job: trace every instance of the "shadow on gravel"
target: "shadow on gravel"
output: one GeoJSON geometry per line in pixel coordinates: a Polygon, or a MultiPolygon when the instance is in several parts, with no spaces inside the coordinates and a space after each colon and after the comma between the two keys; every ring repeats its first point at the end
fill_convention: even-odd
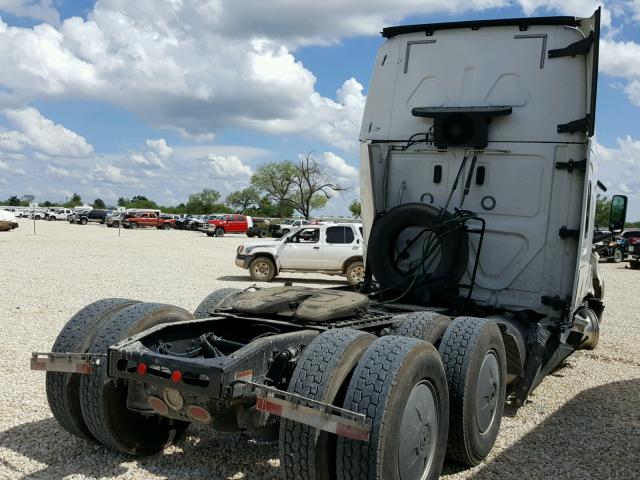
{"type": "MultiPolygon", "coordinates": [[[[65,432],[53,418],[22,424],[0,433],[0,447],[14,452],[42,465],[29,465],[28,470],[38,469],[30,474],[23,474],[19,467],[20,461],[7,455],[0,455],[0,464],[11,472],[9,478],[32,479],[55,479],[73,475],[81,477],[113,477],[124,474],[135,467],[154,476],[174,480],[227,479],[241,473],[245,476],[240,478],[272,479],[279,478],[279,468],[270,460],[278,458],[277,444],[252,442],[237,434],[221,434],[203,427],[190,427],[185,438],[175,446],[155,455],[136,459],[122,454],[115,453],[102,446],[81,440],[65,432]]],[[[130,472],[133,477],[141,476],[140,472],[130,472]]]]}
{"type": "MultiPolygon", "coordinates": [[[[318,279],[296,278],[289,278],[278,276],[271,282],[271,286],[278,286],[279,283],[290,282],[294,285],[299,284],[317,284],[340,285],[345,285],[347,284],[346,280],[342,277],[337,276],[336,279],[318,279]]],[[[244,283],[252,281],[250,276],[221,276],[216,279],[220,281],[231,281],[244,282],[244,283]]]]}
{"type": "MultiPolygon", "coordinates": [[[[524,478],[528,480],[539,479],[640,479],[640,456],[638,444],[640,437],[640,379],[616,382],[586,390],[570,400],[559,410],[516,443],[484,465],[471,477],[478,480],[524,478]]],[[[452,466],[445,466],[445,474],[461,471],[452,466]]]]}

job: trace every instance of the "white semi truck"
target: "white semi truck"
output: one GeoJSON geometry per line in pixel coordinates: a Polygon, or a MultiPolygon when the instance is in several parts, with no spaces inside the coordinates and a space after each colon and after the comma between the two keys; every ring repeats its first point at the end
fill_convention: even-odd
{"type": "MultiPolygon", "coordinates": [[[[279,435],[282,477],[288,479],[350,479],[419,480],[439,478],[444,459],[475,466],[489,454],[499,431],[505,401],[521,406],[538,383],[576,349],[596,347],[603,310],[603,285],[591,247],[597,182],[594,138],[600,11],[590,18],[547,17],[404,26],[383,29],[385,40],[377,56],[362,124],[361,141],[362,204],[367,248],[365,281],[355,288],[318,289],[292,285],[263,289],[221,289],[207,296],[193,314],[175,306],[109,298],[84,307],[66,325],[49,353],[33,353],[32,368],[47,370],[47,395],[55,419],[70,432],[132,456],[157,452],[180,437],[191,423],[203,423],[220,430],[243,430],[255,436],[279,435]]],[[[610,231],[617,232],[625,225],[626,197],[613,196],[610,231]]]]}

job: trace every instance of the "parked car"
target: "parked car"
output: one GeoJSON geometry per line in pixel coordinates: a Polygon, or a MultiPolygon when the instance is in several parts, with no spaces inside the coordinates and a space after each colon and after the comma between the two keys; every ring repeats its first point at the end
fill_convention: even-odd
{"type": "MultiPolygon", "coordinates": [[[[627,257],[629,244],[628,240],[622,236],[616,236],[607,238],[601,241],[595,242],[593,248],[598,254],[601,260],[605,260],[611,263],[620,263],[627,257]]],[[[596,239],[604,233],[608,233],[598,230],[594,230],[594,240],[596,239]]]]}
{"type": "Polygon", "coordinates": [[[250,216],[239,214],[222,214],[208,220],[208,225],[202,229],[209,236],[222,236],[226,233],[242,233],[246,234],[249,228],[253,226],[253,222],[250,216]]]}
{"type": "Polygon", "coordinates": [[[281,272],[317,272],[340,275],[345,275],[350,285],[356,285],[364,279],[362,225],[353,223],[349,224],[306,225],[277,240],[267,240],[243,245],[238,247],[235,264],[247,270],[254,281],[270,281],[281,272]]]}
{"type": "Polygon", "coordinates": [[[13,212],[5,210],[0,210],[0,231],[10,231],[14,229],[20,227],[13,212]]]}
{"type": "Polygon", "coordinates": [[[69,219],[70,223],[74,223],[82,225],[86,225],[90,222],[105,224],[106,220],[107,211],[98,209],[92,209],[90,210],[78,211],[73,214],[69,219]]]}
{"type": "Polygon", "coordinates": [[[42,210],[32,210],[29,215],[29,218],[37,220],[40,220],[45,218],[45,212],[42,210]]]}
{"type": "Polygon", "coordinates": [[[253,237],[257,237],[262,238],[266,237],[269,233],[269,228],[271,223],[268,219],[252,217],[253,226],[249,227],[247,231],[247,236],[252,238],[253,237]]]}
{"type": "Polygon", "coordinates": [[[110,215],[107,215],[105,224],[106,223],[107,227],[112,228],[119,228],[122,220],[125,217],[126,213],[124,212],[114,212],[110,215]]]}
{"type": "Polygon", "coordinates": [[[184,230],[189,228],[189,222],[191,222],[193,216],[187,215],[183,216],[182,216],[175,221],[175,228],[177,229],[184,230]]]}
{"type": "Polygon", "coordinates": [[[310,225],[312,223],[310,221],[303,219],[294,220],[292,219],[284,219],[278,223],[272,223],[270,226],[269,231],[273,237],[279,238],[286,235],[299,227],[306,225],[310,225]]]}
{"type": "Polygon", "coordinates": [[[68,208],[62,208],[60,209],[53,210],[46,213],[46,219],[49,221],[63,220],[67,220],[69,216],[73,214],[72,210],[68,208]]]}
{"type": "Polygon", "coordinates": [[[162,216],[155,213],[138,213],[131,215],[127,214],[122,220],[122,227],[129,229],[134,229],[144,227],[154,227],[160,229],[168,230],[174,227],[176,221],[172,218],[162,218],[162,216]]]}

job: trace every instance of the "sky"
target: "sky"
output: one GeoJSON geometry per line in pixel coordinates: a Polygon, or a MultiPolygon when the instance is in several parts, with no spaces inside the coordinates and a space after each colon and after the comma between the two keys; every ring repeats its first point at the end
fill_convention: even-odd
{"type": "Polygon", "coordinates": [[[364,9],[362,0],[271,0],[265,3],[254,0],[0,0],[0,199],[32,193],[38,201],[63,201],[77,191],[89,203],[98,197],[113,205],[120,196],[144,195],[166,205],[185,202],[189,194],[213,187],[224,195],[247,186],[251,176],[264,161],[295,160],[310,152],[335,180],[349,189],[326,206],[326,214],[347,214],[347,205],[358,196],[358,132],[376,52],[382,41],[379,31],[387,25],[538,15],[571,15],[589,17],[600,3],[603,7],[597,128],[600,179],[612,193],[624,193],[630,197],[629,220],[640,219],[640,0],[368,0],[364,9]]]}

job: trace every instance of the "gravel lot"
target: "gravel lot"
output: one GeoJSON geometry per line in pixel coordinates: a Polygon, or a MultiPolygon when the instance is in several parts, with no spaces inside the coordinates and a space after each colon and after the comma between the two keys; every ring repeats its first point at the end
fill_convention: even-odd
{"type": "MultiPolygon", "coordinates": [[[[37,236],[33,236],[32,221],[21,220],[19,230],[0,234],[1,291],[0,320],[0,478],[72,478],[201,479],[278,478],[277,445],[256,443],[242,437],[193,427],[185,440],[161,453],[138,461],[79,440],[62,430],[53,419],[47,405],[43,372],[29,372],[28,362],[30,351],[48,351],[62,326],[81,307],[103,297],[125,297],[176,304],[192,311],[207,293],[221,287],[243,287],[251,284],[248,275],[233,264],[236,247],[248,239],[241,237],[210,238],[194,232],[143,230],[121,232],[98,225],[79,226],[61,222],[37,222],[37,236]]],[[[637,347],[640,343],[640,272],[625,269],[624,264],[602,264],[607,286],[607,311],[599,348],[592,352],[579,352],[568,359],[566,366],[544,381],[524,408],[505,417],[497,445],[488,460],[476,469],[462,470],[453,465],[445,465],[445,478],[509,479],[513,478],[640,479],[640,361],[637,347]]],[[[340,277],[286,274],[286,279],[322,286],[342,285],[340,277]]]]}

